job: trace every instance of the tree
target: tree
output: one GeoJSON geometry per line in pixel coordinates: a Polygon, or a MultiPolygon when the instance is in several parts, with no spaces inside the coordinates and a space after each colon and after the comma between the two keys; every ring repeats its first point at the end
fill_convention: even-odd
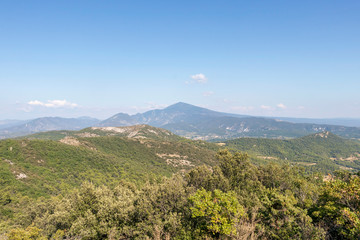
{"type": "Polygon", "coordinates": [[[330,181],[323,187],[317,206],[312,211],[312,215],[315,220],[326,227],[328,230],[329,235],[335,238],[358,239],[360,235],[360,178],[356,175],[351,176],[347,175],[342,175],[338,178],[330,181]]]}
{"type": "Polygon", "coordinates": [[[211,192],[204,189],[201,189],[189,198],[192,204],[191,210],[193,218],[200,233],[206,233],[216,237],[225,236],[231,236],[236,234],[236,223],[239,221],[240,217],[244,215],[244,209],[239,203],[234,192],[227,192],[225,193],[217,189],[211,192]]]}
{"type": "Polygon", "coordinates": [[[42,230],[38,228],[33,226],[30,226],[25,229],[19,229],[21,228],[12,229],[8,234],[8,240],[44,240],[48,239],[46,237],[42,235],[42,230]]]}

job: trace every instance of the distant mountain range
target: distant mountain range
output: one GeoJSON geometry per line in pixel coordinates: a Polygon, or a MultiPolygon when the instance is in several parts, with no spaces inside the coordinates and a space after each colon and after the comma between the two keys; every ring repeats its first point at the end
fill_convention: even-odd
{"type": "Polygon", "coordinates": [[[342,137],[360,139],[360,128],[325,124],[301,123],[294,123],[285,121],[281,119],[275,119],[263,117],[256,117],[218,112],[180,102],[160,110],[152,110],[141,114],[131,115],[120,113],[99,123],[98,126],[127,126],[139,124],[147,124],[152,126],[159,127],[169,130],[178,135],[193,139],[211,140],[218,139],[231,139],[241,137],[281,138],[282,139],[299,137],[322,131],[329,131],[342,137]]]}
{"type": "Polygon", "coordinates": [[[143,124],[159,127],[169,130],[178,135],[193,139],[210,140],[231,139],[241,137],[277,138],[284,139],[299,137],[323,131],[329,131],[337,135],[347,138],[360,139],[360,120],[354,119],[313,119],[256,117],[250,116],[219,112],[180,102],[163,109],[158,109],[132,115],[124,113],[119,113],[103,121],[91,118],[60,118],[48,117],[27,121],[18,121],[14,120],[0,121],[0,139],[21,136],[41,132],[55,130],[77,130],[89,127],[110,127],[129,126],[143,124]]]}
{"type": "Polygon", "coordinates": [[[22,136],[35,133],[56,130],[79,130],[87,127],[92,126],[100,122],[100,120],[92,118],[87,117],[75,118],[48,117],[44,117],[42,118],[38,118],[33,120],[25,121],[14,121],[16,120],[9,121],[5,121],[2,125],[0,121],[0,139],[7,138],[22,136]]]}

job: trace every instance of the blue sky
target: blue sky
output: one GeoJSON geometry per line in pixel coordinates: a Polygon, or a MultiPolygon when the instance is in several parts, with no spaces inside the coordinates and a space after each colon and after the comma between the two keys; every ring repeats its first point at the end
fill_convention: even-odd
{"type": "Polygon", "coordinates": [[[180,101],[221,111],[252,115],[325,118],[343,117],[360,118],[360,1],[172,1],[34,1],[2,0],[0,4],[0,119],[26,119],[44,116],[59,116],[68,117],[87,116],[106,118],[118,112],[134,113],[167,106],[180,101]]]}

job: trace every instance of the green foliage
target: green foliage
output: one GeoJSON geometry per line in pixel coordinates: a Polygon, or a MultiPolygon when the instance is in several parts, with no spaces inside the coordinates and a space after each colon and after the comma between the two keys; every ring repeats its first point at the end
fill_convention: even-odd
{"type": "Polygon", "coordinates": [[[312,225],[312,219],[307,214],[306,210],[297,205],[297,200],[293,194],[288,190],[283,193],[276,189],[266,189],[261,199],[262,206],[259,211],[262,224],[266,228],[265,235],[271,239],[322,239],[323,232],[312,225]]]}
{"type": "Polygon", "coordinates": [[[244,211],[242,206],[239,203],[234,192],[227,192],[225,193],[217,189],[212,192],[207,191],[204,189],[200,189],[194,194],[189,198],[193,206],[190,208],[192,213],[192,217],[196,219],[196,224],[198,228],[206,233],[210,233],[214,236],[219,236],[223,235],[228,236],[234,235],[236,232],[235,224],[240,220],[240,217],[244,215],[244,211]]]}
{"type": "MultiPolygon", "coordinates": [[[[360,181],[359,176],[345,171],[337,171],[326,184],[321,174],[307,173],[304,169],[286,164],[255,165],[251,163],[247,154],[221,150],[215,157],[217,166],[201,165],[193,168],[186,172],[181,171],[171,177],[157,177],[139,184],[134,179],[122,180],[126,173],[116,175],[115,170],[122,158],[134,165],[126,167],[129,171],[139,165],[156,167],[157,161],[161,163],[161,158],[154,159],[152,163],[147,163],[147,157],[166,152],[163,143],[147,141],[148,147],[143,149],[144,142],[116,137],[97,137],[95,138],[77,138],[84,146],[70,146],[51,141],[39,141],[11,140],[0,142],[0,150],[4,152],[3,158],[12,161],[14,166],[2,160],[4,173],[11,173],[3,181],[0,198],[0,233],[15,239],[167,239],[355,239],[360,235],[360,181]],[[54,174],[54,188],[62,194],[51,197],[41,195],[35,198],[22,195],[27,191],[20,191],[22,186],[31,186],[35,173],[39,176],[47,169],[54,174]],[[93,171],[82,185],[70,185],[65,174],[80,174],[81,168],[93,171]],[[10,172],[16,170],[26,172],[30,179],[18,179],[10,172]],[[60,173],[49,168],[40,168],[41,164],[61,167],[65,173],[60,173]],[[66,158],[77,159],[78,163],[69,160],[73,165],[74,173],[66,162],[66,158]],[[56,182],[60,179],[69,184],[59,188],[56,182]],[[103,157],[110,162],[101,162],[95,157],[103,157]],[[44,163],[36,165],[38,159],[44,159],[44,163]],[[89,160],[84,160],[80,156],[87,156],[89,160]]],[[[182,154],[187,151],[188,157],[197,157],[202,152],[187,147],[188,141],[169,145],[168,152],[182,154]]],[[[42,178],[49,181],[53,178],[42,178]]],[[[176,168],[169,169],[175,172],[176,168]]]]}
{"type": "Polygon", "coordinates": [[[247,152],[252,156],[253,160],[259,163],[268,162],[273,162],[294,163],[305,167],[306,170],[310,172],[320,171],[326,173],[346,167],[356,170],[360,170],[360,144],[357,142],[345,139],[328,132],[324,132],[311,135],[300,138],[288,140],[269,139],[257,138],[242,138],[231,140],[225,142],[227,147],[234,150],[247,152]]]}
{"type": "Polygon", "coordinates": [[[189,172],[185,177],[186,180],[189,186],[195,187],[197,189],[203,188],[209,191],[212,191],[216,189],[219,189],[223,191],[228,191],[230,188],[229,180],[224,176],[222,171],[221,170],[218,166],[213,167],[212,169],[207,166],[203,165],[195,168],[190,171],[189,172]]]}
{"type": "Polygon", "coordinates": [[[129,218],[129,213],[133,208],[132,203],[135,196],[135,188],[130,185],[120,185],[111,190],[106,187],[97,187],[88,183],[82,185],[82,187],[65,198],[60,200],[56,200],[57,204],[49,205],[47,209],[34,218],[34,223],[46,231],[47,235],[58,239],[62,234],[68,237],[72,237],[76,236],[82,239],[97,239],[120,238],[123,234],[123,227],[129,218]]]}
{"type": "Polygon", "coordinates": [[[330,234],[339,238],[352,239],[356,239],[360,234],[360,180],[359,176],[346,174],[341,176],[345,178],[339,178],[329,181],[322,189],[319,201],[312,212],[315,220],[320,223],[326,225],[329,229],[330,234]]]}
{"type": "Polygon", "coordinates": [[[13,229],[7,234],[8,240],[43,240],[47,239],[46,237],[41,234],[42,230],[36,227],[30,226],[25,229],[18,229],[20,228],[13,229]]]}
{"type": "MultiPolygon", "coordinates": [[[[7,188],[7,194],[14,194],[18,193],[36,198],[42,196],[58,195],[80,185],[87,180],[99,185],[103,184],[115,186],[122,178],[141,184],[157,179],[162,176],[168,176],[182,169],[188,169],[195,165],[207,164],[214,165],[213,151],[195,146],[188,142],[168,142],[153,140],[141,140],[118,137],[94,137],[92,138],[75,138],[76,146],[48,140],[6,140],[0,141],[0,192],[7,188]],[[172,158],[180,163],[184,158],[189,164],[175,166],[167,162],[168,156],[180,156],[172,158]]],[[[0,202],[9,201],[5,196],[0,198],[0,202]]]]}

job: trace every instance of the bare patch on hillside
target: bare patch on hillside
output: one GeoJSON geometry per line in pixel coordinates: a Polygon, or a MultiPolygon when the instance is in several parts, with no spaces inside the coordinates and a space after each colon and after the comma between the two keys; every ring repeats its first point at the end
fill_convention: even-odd
{"type": "Polygon", "coordinates": [[[315,134],[315,136],[323,138],[327,138],[329,134],[329,132],[327,131],[325,132],[323,132],[315,134]]]}
{"type": "Polygon", "coordinates": [[[137,132],[139,131],[133,131],[129,133],[128,137],[131,138],[136,137],[134,136],[140,137],[136,135],[139,133],[137,132]]]}
{"type": "Polygon", "coordinates": [[[296,162],[297,164],[305,166],[313,166],[317,164],[317,163],[303,162],[296,162]]]}
{"type": "Polygon", "coordinates": [[[86,138],[89,137],[99,137],[99,135],[93,133],[86,132],[82,133],[76,134],[77,136],[86,138]]]}
{"type": "Polygon", "coordinates": [[[267,156],[256,156],[259,158],[267,160],[278,160],[278,158],[277,157],[267,156]]]}
{"type": "Polygon", "coordinates": [[[350,167],[340,166],[339,167],[340,169],[345,170],[352,170],[354,169],[350,167]]]}
{"type": "Polygon", "coordinates": [[[348,161],[352,162],[356,160],[359,160],[360,157],[358,156],[351,155],[350,157],[345,158],[341,158],[338,160],[344,161],[348,161]]]}
{"type": "Polygon", "coordinates": [[[23,179],[27,178],[27,175],[23,173],[20,173],[16,175],[16,179],[23,179]]]}
{"type": "Polygon", "coordinates": [[[181,167],[185,166],[189,167],[194,166],[191,162],[192,161],[187,160],[188,158],[188,156],[182,156],[178,154],[156,154],[156,155],[165,160],[168,165],[171,165],[175,167],[181,167]]]}
{"type": "Polygon", "coordinates": [[[80,146],[81,144],[80,140],[79,142],[78,139],[71,137],[66,137],[60,140],[61,143],[62,141],[62,143],[74,146],[80,146]]]}
{"type": "Polygon", "coordinates": [[[154,131],[155,130],[148,129],[148,132],[153,133],[156,135],[158,135],[158,132],[154,131]]]}
{"type": "Polygon", "coordinates": [[[91,146],[90,147],[88,142],[81,142],[77,139],[73,137],[66,137],[60,140],[60,142],[61,142],[68,145],[77,146],[82,146],[94,151],[97,151],[97,149],[91,146]]]}
{"type": "Polygon", "coordinates": [[[5,159],[3,160],[11,165],[13,165],[15,164],[11,161],[7,159],[5,159]]]}

